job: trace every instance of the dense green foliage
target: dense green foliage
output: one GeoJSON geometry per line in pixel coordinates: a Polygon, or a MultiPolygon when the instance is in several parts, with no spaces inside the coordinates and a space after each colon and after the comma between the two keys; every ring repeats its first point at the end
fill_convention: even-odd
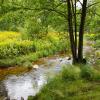
{"type": "Polygon", "coordinates": [[[99,49],[100,47],[100,33],[98,33],[92,34],[94,33],[90,34],[92,33],[87,33],[86,35],[85,33],[85,38],[90,41],[93,41],[95,43],[91,45],[94,46],[92,47],[99,49]]]}
{"type": "Polygon", "coordinates": [[[31,95],[28,100],[47,100],[48,97],[48,100],[88,100],[92,98],[94,100],[99,100],[100,96],[99,94],[100,92],[100,87],[98,82],[100,82],[100,75],[99,71],[98,71],[95,69],[89,66],[83,66],[83,64],[80,68],[75,66],[67,66],[67,68],[64,68],[62,72],[53,79],[50,80],[35,97],[31,97],[31,95]]]}
{"type": "MultiPolygon", "coordinates": [[[[51,55],[58,54],[61,52],[65,53],[70,50],[71,51],[69,48],[73,48],[73,50],[78,49],[80,49],[80,48],[78,43],[80,39],[79,35],[83,32],[79,32],[80,26],[84,24],[84,20],[80,25],[82,14],[82,9],[81,7],[77,7],[75,8],[74,4],[72,4],[71,3],[72,11],[72,17],[70,13],[69,15],[73,18],[69,18],[70,19],[72,20],[72,25],[68,28],[68,6],[66,0],[0,0],[0,68],[10,67],[15,66],[22,66],[17,69],[13,70],[13,69],[7,71],[6,73],[1,70],[1,79],[7,75],[12,74],[16,74],[19,70],[21,74],[23,71],[24,73],[24,67],[27,68],[27,66],[30,70],[33,66],[33,62],[38,60],[39,58],[46,57],[51,55]],[[70,46],[69,39],[73,37],[73,44],[77,46],[74,48],[70,46]],[[70,37],[68,34],[68,29],[71,29],[72,27],[71,35],[70,37]],[[76,20],[76,26],[75,24],[74,26],[75,22],[76,20]],[[75,35],[74,38],[72,35],[75,35]],[[78,41],[74,41],[75,39],[78,41]]],[[[31,96],[30,95],[29,100],[99,100],[100,98],[100,77],[99,68],[96,69],[92,67],[85,65],[87,66],[79,65],[82,67],[78,67],[70,65],[66,65],[64,69],[53,79],[48,80],[47,84],[45,85],[37,95],[33,97],[31,96]]],[[[100,0],[88,0],[89,1],[86,7],[85,8],[87,7],[86,17],[86,21],[84,30],[86,34],[84,34],[85,36],[84,43],[87,41],[92,42],[90,46],[97,50],[96,52],[91,53],[92,56],[94,61],[90,61],[88,62],[93,62],[95,67],[96,67],[100,66],[100,0]],[[97,62],[95,62],[95,56],[97,62]]],[[[78,60],[79,52],[76,50],[76,52],[78,55],[74,56],[75,57],[77,62],[78,60]]],[[[69,0],[73,3],[75,0],[71,0],[69,0]]],[[[79,0],[76,0],[77,2],[79,4],[79,0]]],[[[82,40],[82,44],[81,47],[83,45],[83,41],[82,40]]],[[[85,14],[84,12],[83,16],[83,18],[85,14]]],[[[82,51],[83,47],[81,49],[80,51],[82,51]]],[[[81,5],[81,3],[78,5],[77,6],[81,5]]],[[[83,38],[83,36],[80,37],[83,38]]]]}
{"type": "Polygon", "coordinates": [[[14,34],[12,31],[12,33],[10,32],[6,32],[4,33],[0,33],[1,42],[0,43],[0,59],[9,58],[13,58],[11,57],[22,55],[27,54],[31,52],[34,52],[35,51],[35,47],[33,43],[33,41],[27,40],[21,40],[20,34],[18,33],[14,34]]]}
{"type": "Polygon", "coordinates": [[[31,40],[25,39],[23,40],[21,33],[7,32],[1,32],[0,35],[1,40],[0,45],[0,66],[7,66],[22,65],[24,64],[24,66],[28,66],[29,64],[29,66],[32,65],[31,62],[35,61],[39,58],[44,57],[55,54],[58,52],[62,52],[63,50],[63,52],[67,50],[69,50],[69,42],[67,41],[65,41],[64,37],[56,33],[50,33],[43,39],[37,39],[31,40]],[[25,65],[24,63],[26,62],[27,63],[28,61],[28,65],[27,64],[25,65]]]}
{"type": "Polygon", "coordinates": [[[9,41],[5,42],[1,42],[0,45],[0,59],[9,58],[13,58],[11,57],[22,55],[27,54],[31,52],[34,52],[35,51],[35,47],[32,41],[26,40],[22,41],[17,41],[13,42],[15,41],[11,41],[7,42],[9,41]]]}

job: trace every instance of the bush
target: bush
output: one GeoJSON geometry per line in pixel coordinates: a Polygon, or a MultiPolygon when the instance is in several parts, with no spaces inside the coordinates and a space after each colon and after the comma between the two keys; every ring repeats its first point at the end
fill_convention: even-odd
{"type": "Polygon", "coordinates": [[[46,34],[44,34],[45,32],[44,33],[41,22],[38,22],[37,19],[33,18],[35,19],[31,18],[33,19],[29,19],[25,21],[24,29],[26,29],[24,31],[31,40],[35,39],[39,39],[44,38],[42,37],[46,34]]]}
{"type": "Polygon", "coordinates": [[[0,40],[1,38],[0,43],[0,66],[7,66],[8,63],[8,66],[21,65],[22,63],[22,66],[25,62],[30,61],[35,61],[39,58],[44,57],[51,55],[52,55],[61,51],[65,51],[68,46],[68,41],[64,42],[66,41],[59,38],[61,37],[56,33],[49,33],[47,37],[40,39],[29,40],[25,38],[23,39],[22,35],[20,33],[14,32],[1,32],[0,35],[0,40]],[[32,53],[34,53],[33,55],[29,55],[32,53]],[[5,62],[5,60],[7,60],[8,58],[8,61],[5,62]],[[20,57],[21,56],[23,57],[20,57]],[[24,57],[26,58],[23,58],[24,57]],[[19,59],[16,59],[17,58],[19,59]]]}
{"type": "Polygon", "coordinates": [[[64,68],[62,72],[62,76],[63,80],[70,81],[76,80],[80,78],[80,74],[78,73],[80,73],[80,69],[77,67],[69,66],[66,68],[64,68]]]}
{"type": "Polygon", "coordinates": [[[16,59],[15,58],[13,59],[0,59],[0,68],[4,68],[12,66],[15,66],[16,64],[16,59]]]}
{"type": "Polygon", "coordinates": [[[43,57],[45,56],[49,56],[47,55],[53,54],[60,51],[65,51],[67,47],[68,43],[67,45],[67,42],[63,42],[58,35],[53,33],[54,34],[48,34],[47,38],[43,40],[44,39],[39,39],[32,41],[28,40],[24,40],[20,39],[22,38],[20,33],[12,32],[1,32],[0,35],[1,42],[0,43],[0,59],[8,58],[12,58],[16,56],[24,55],[30,53],[30,52],[39,51],[41,52],[41,55],[39,55],[43,57]]]}
{"type": "Polygon", "coordinates": [[[66,41],[66,39],[61,38],[61,36],[56,33],[49,33],[47,36],[48,40],[52,43],[52,47],[55,53],[56,52],[59,51],[57,52],[61,51],[64,51],[69,50],[69,41],[66,41]]]}
{"type": "Polygon", "coordinates": [[[85,33],[86,38],[90,40],[95,40],[96,38],[96,34],[90,33],[86,34],[85,33]]]}
{"type": "Polygon", "coordinates": [[[38,39],[40,40],[35,40],[34,43],[36,47],[36,51],[47,50],[49,50],[52,46],[51,42],[46,40],[44,40],[38,39]]]}
{"type": "Polygon", "coordinates": [[[81,77],[84,79],[89,80],[93,80],[94,78],[94,73],[95,69],[94,71],[93,67],[87,66],[83,66],[81,69],[81,77]]]}
{"type": "Polygon", "coordinates": [[[61,75],[63,80],[71,81],[80,79],[84,79],[90,81],[100,81],[100,75],[99,71],[94,68],[92,67],[94,66],[88,66],[90,65],[83,66],[83,64],[80,68],[75,66],[68,66],[68,67],[63,69],[61,75]]]}
{"type": "Polygon", "coordinates": [[[100,40],[96,40],[95,44],[94,45],[95,48],[100,48],[100,40]]]}
{"type": "Polygon", "coordinates": [[[6,67],[10,67],[11,65],[11,67],[16,65],[20,66],[24,66],[26,62],[27,63],[28,62],[27,66],[32,64],[32,62],[38,60],[38,53],[30,53],[30,54],[17,57],[14,57],[14,59],[10,58],[4,59],[0,59],[0,67],[4,67],[2,68],[6,67]]]}
{"type": "Polygon", "coordinates": [[[0,59],[9,58],[10,58],[21,55],[27,54],[31,52],[34,52],[35,51],[35,47],[32,41],[27,40],[19,41],[15,41],[11,40],[9,41],[1,42],[0,45],[0,59]]]}
{"type": "Polygon", "coordinates": [[[35,51],[35,47],[33,41],[27,40],[22,40],[21,38],[21,34],[16,32],[0,32],[0,59],[9,58],[13,58],[13,57],[22,55],[30,53],[30,52],[34,52],[35,51]]]}
{"type": "Polygon", "coordinates": [[[92,97],[93,99],[94,100],[99,100],[100,96],[99,93],[100,95],[100,84],[95,80],[94,79],[92,83],[88,78],[88,82],[86,76],[91,78],[91,74],[94,73],[95,79],[98,78],[100,79],[100,74],[98,74],[94,68],[87,66],[79,65],[78,67],[74,66],[69,65],[71,66],[66,66],[66,69],[65,66],[62,72],[61,70],[61,73],[56,75],[53,79],[49,80],[47,84],[44,86],[43,87],[39,93],[32,97],[31,95],[28,99],[29,100],[91,100],[92,97]],[[83,77],[84,75],[86,77],[83,77]],[[81,76],[82,74],[83,76],[81,76]],[[87,74],[88,73],[90,74],[87,74]]]}
{"type": "Polygon", "coordinates": [[[89,34],[85,34],[85,37],[90,40],[94,41],[99,40],[100,37],[100,33],[87,33],[89,34]]]}
{"type": "Polygon", "coordinates": [[[11,39],[16,40],[20,40],[21,39],[20,35],[21,37],[21,34],[16,32],[9,32],[3,31],[5,32],[0,32],[0,42],[6,41],[9,40],[13,40],[11,39]]]}

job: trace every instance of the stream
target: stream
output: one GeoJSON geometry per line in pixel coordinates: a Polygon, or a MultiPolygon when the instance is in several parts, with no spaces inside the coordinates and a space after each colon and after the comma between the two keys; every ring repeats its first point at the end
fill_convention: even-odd
{"type": "Polygon", "coordinates": [[[49,57],[43,58],[43,63],[44,64],[34,65],[39,67],[36,69],[33,68],[31,71],[18,76],[15,75],[7,76],[5,80],[3,80],[0,84],[0,91],[1,89],[0,93],[2,97],[3,96],[6,97],[1,100],[7,100],[5,99],[9,98],[9,100],[22,100],[20,99],[24,98],[24,100],[27,100],[28,96],[33,96],[37,94],[43,85],[47,83],[47,80],[51,78],[56,74],[64,67],[61,67],[67,64],[71,64],[72,62],[72,60],[67,57],[62,57],[58,55],[59,56],[48,58],[49,57]]]}
{"type": "MultiPolygon", "coordinates": [[[[52,57],[46,57],[41,59],[40,63],[34,63],[33,66],[37,66],[39,67],[34,69],[34,68],[30,71],[26,73],[19,75],[14,75],[6,76],[6,80],[5,78],[4,80],[0,82],[0,97],[4,97],[2,98],[0,98],[0,100],[27,100],[28,96],[34,96],[40,91],[41,87],[47,83],[48,79],[52,78],[53,77],[62,69],[65,64],[67,68],[68,63],[69,64],[72,64],[72,59],[69,58],[69,57],[58,55],[56,55],[52,57]]],[[[97,57],[95,53],[96,53],[96,50],[91,47],[89,43],[88,45],[90,46],[84,46],[84,57],[86,57],[86,56],[90,58],[91,58],[90,63],[94,64],[96,60],[99,59],[100,61],[100,57],[97,57]]],[[[97,51],[100,52],[100,49],[97,51]]]]}

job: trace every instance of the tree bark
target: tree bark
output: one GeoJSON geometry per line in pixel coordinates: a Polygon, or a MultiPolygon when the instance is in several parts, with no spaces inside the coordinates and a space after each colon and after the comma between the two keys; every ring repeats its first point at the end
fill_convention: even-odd
{"type": "Polygon", "coordinates": [[[68,14],[68,19],[69,33],[71,46],[72,55],[73,59],[73,63],[77,62],[76,61],[75,48],[74,36],[73,31],[73,20],[71,19],[73,19],[72,15],[73,17],[72,12],[71,0],[67,0],[68,14]]]}
{"type": "Polygon", "coordinates": [[[79,63],[82,63],[83,61],[83,40],[84,28],[86,15],[87,7],[86,8],[87,4],[87,0],[83,0],[82,10],[81,19],[79,33],[79,41],[78,54],[78,59],[79,63]]]}
{"type": "Polygon", "coordinates": [[[75,50],[76,56],[76,60],[77,58],[77,25],[76,12],[76,0],[75,1],[75,10],[74,19],[75,31],[75,49],[76,51],[75,50]]]}

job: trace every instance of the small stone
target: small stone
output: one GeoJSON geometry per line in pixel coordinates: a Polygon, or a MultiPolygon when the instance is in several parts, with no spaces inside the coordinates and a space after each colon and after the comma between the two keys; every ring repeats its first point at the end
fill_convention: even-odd
{"type": "Polygon", "coordinates": [[[71,57],[66,57],[67,60],[71,60],[71,57]]]}
{"type": "Polygon", "coordinates": [[[64,60],[60,59],[60,62],[64,60]]]}
{"type": "Polygon", "coordinates": [[[33,66],[34,69],[38,69],[40,67],[37,65],[33,65],[33,66]]]}
{"type": "Polygon", "coordinates": [[[69,57],[68,60],[71,60],[71,57],[69,57]]]}

